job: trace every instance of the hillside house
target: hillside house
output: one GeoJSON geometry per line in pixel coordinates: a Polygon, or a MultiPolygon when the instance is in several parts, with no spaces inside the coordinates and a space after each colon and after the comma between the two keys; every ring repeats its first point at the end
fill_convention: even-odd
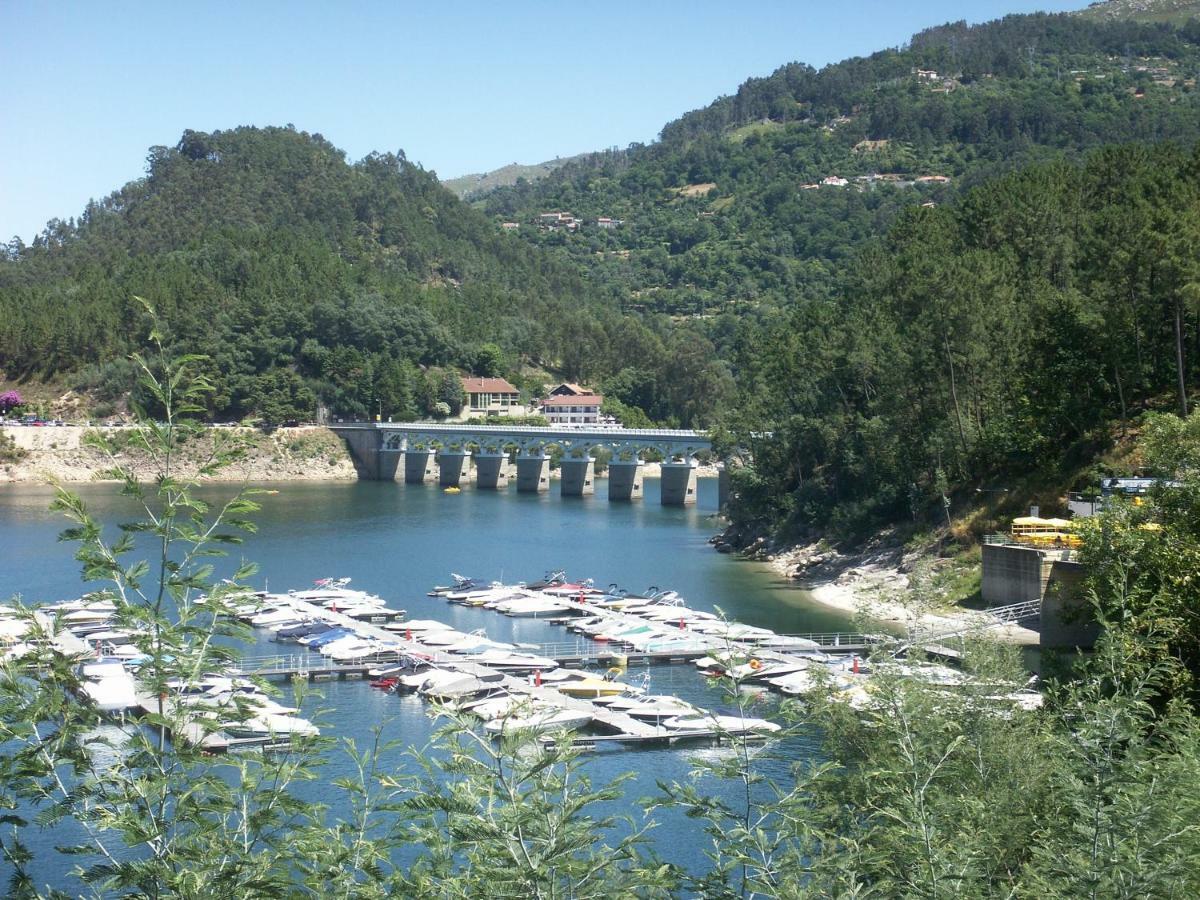
{"type": "Polygon", "coordinates": [[[482,377],[462,377],[462,385],[468,399],[463,411],[469,415],[523,415],[526,411],[521,404],[519,390],[504,378],[482,377]]]}
{"type": "Polygon", "coordinates": [[[615,229],[624,224],[622,220],[609,217],[599,217],[596,223],[599,228],[608,230],[615,229]]]}
{"type": "Polygon", "coordinates": [[[571,231],[576,230],[580,224],[580,220],[568,212],[557,211],[541,213],[538,217],[538,223],[540,227],[550,230],[555,230],[562,228],[571,231]]]}
{"type": "Polygon", "coordinates": [[[600,408],[603,402],[602,395],[590,394],[552,394],[541,401],[541,412],[548,419],[551,426],[564,425],[594,425],[600,422],[600,408]]]}
{"type": "Polygon", "coordinates": [[[823,179],[820,183],[823,186],[845,187],[849,184],[848,180],[840,176],[832,175],[823,179]]]}

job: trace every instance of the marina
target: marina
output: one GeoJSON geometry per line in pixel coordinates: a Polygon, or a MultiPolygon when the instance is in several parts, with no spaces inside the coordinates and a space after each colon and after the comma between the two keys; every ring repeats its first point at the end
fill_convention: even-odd
{"type": "MultiPolygon", "coordinates": [[[[554,657],[560,668],[590,669],[601,676],[623,656],[627,672],[619,680],[711,710],[728,702],[724,688],[695,670],[696,650],[650,656],[566,629],[588,617],[569,614],[516,617],[423,595],[452,571],[492,572],[502,581],[539,574],[546,562],[581,575],[609,573],[629,585],[665,584],[680,592],[692,610],[727,614],[730,619],[846,649],[847,636],[858,631],[846,616],[813,604],[805,591],[782,583],[765,568],[714,553],[707,541],[713,527],[705,510],[715,509],[716,481],[701,478],[698,507],[671,510],[657,503],[658,482],[647,480],[647,503],[615,507],[603,502],[603,478],[598,497],[564,502],[556,497],[467,490],[451,497],[432,487],[370,483],[285,486],[264,498],[260,532],[246,544],[246,556],[260,561],[264,588],[300,587],[332,573],[354,575],[352,586],[388,598],[388,606],[408,608],[406,619],[392,623],[362,623],[382,640],[433,619],[465,635],[483,631],[494,641],[525,645],[527,652],[554,657]]],[[[255,628],[243,645],[242,669],[263,669],[266,662],[287,663],[288,669],[269,679],[281,689],[280,703],[292,693],[288,681],[303,668],[313,685],[295,705],[328,736],[367,745],[375,728],[396,745],[384,758],[391,771],[411,771],[410,749],[429,745],[444,722],[430,714],[434,707],[419,692],[390,694],[367,686],[389,662],[337,662],[300,645],[276,643],[273,627],[255,628]]],[[[586,751],[587,773],[599,783],[633,774],[623,791],[629,802],[654,793],[658,782],[688,779],[695,757],[732,752],[722,737],[678,731],[663,737],[652,721],[616,719],[617,710],[599,715],[625,729],[594,724],[565,738],[586,751]]],[[[55,541],[61,522],[46,509],[53,493],[30,487],[3,497],[7,558],[22,572],[23,595],[33,601],[78,596],[79,581],[70,546],[55,541]]],[[[790,765],[818,751],[808,732],[787,730],[757,749],[760,767],[772,778],[787,779],[790,765]]],[[[296,787],[304,801],[346,811],[335,780],[354,777],[353,760],[332,747],[324,756],[324,778],[296,787]]],[[[655,835],[660,852],[682,865],[699,865],[693,821],[666,814],[655,835]]],[[[80,490],[96,513],[113,522],[125,514],[106,486],[85,486],[80,490]]],[[[771,719],[785,687],[755,683],[752,715],[771,719]]],[[[211,752],[235,752],[256,747],[229,736],[211,752]]],[[[230,489],[210,485],[201,495],[218,504],[230,489]]],[[[218,578],[232,573],[233,564],[217,569],[218,578]]],[[[714,796],[724,796],[725,785],[713,784],[714,796]]]]}
{"type": "MultiPolygon", "coordinates": [[[[578,746],[666,744],[740,736],[762,738],[780,728],[739,708],[714,713],[671,695],[647,696],[645,688],[619,680],[630,667],[693,663],[703,677],[722,676],[799,696],[820,689],[855,706],[870,702],[870,650],[901,657],[914,645],[929,655],[957,662],[961,651],[947,645],[847,632],[783,635],[762,627],[743,625],[685,605],[679,593],[654,589],[636,595],[615,586],[600,591],[589,581],[571,583],[561,571],[531,585],[479,581],[454,575],[455,584],[430,591],[432,597],[513,617],[544,615],[549,626],[578,632],[574,640],[536,644],[495,641],[482,629],[466,633],[436,619],[407,620],[405,611],[387,606],[379,596],[348,588],[349,580],[318,579],[313,588],[274,594],[265,591],[235,595],[232,609],[245,623],[270,632],[275,642],[296,644],[297,652],[243,657],[228,672],[204,675],[197,684],[179,684],[172,696],[150,697],[136,689],[137,651],[113,630],[111,602],[88,597],[47,607],[39,614],[54,633],[61,653],[80,659],[85,693],[102,710],[119,714],[131,708],[172,721],[173,737],[216,753],[244,746],[286,746],[293,736],[319,734],[318,728],[260,692],[255,680],[300,678],[314,681],[372,678],[371,687],[391,692],[410,690],[451,709],[476,713],[493,735],[523,729],[546,733],[587,728],[591,732],[570,737],[578,746]],[[234,701],[250,701],[250,715],[234,701]]],[[[968,678],[944,667],[903,663],[897,672],[956,687],[968,678]]],[[[1019,704],[1034,700],[1016,690],[999,698],[1019,704]]]]}

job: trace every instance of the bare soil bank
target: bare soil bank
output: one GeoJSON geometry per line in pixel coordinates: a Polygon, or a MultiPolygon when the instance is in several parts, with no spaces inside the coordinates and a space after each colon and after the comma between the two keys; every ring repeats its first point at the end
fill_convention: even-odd
{"type": "MultiPolygon", "coordinates": [[[[210,456],[217,440],[236,437],[245,443],[245,455],[215,478],[206,480],[238,481],[303,480],[354,480],[357,476],[345,445],[333,432],[320,426],[277,430],[269,435],[250,428],[209,429],[183,447],[179,459],[182,474],[193,475],[210,456]]],[[[111,463],[102,452],[88,445],[83,438],[92,430],[80,427],[24,427],[0,428],[14,446],[0,462],[0,483],[88,482],[102,480],[111,463]]],[[[118,460],[149,479],[154,471],[150,461],[131,444],[132,428],[105,428],[105,432],[119,448],[118,460]]]]}

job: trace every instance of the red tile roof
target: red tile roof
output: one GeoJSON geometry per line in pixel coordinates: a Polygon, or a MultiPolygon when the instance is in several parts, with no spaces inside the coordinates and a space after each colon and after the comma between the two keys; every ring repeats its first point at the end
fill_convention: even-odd
{"type": "Polygon", "coordinates": [[[603,400],[602,396],[594,394],[588,394],[586,395],[573,396],[567,395],[558,395],[545,398],[541,403],[542,407],[579,406],[598,406],[602,404],[603,400]]]}
{"type": "Polygon", "coordinates": [[[474,393],[494,393],[515,394],[519,393],[518,389],[503,378],[479,377],[462,377],[463,389],[469,394],[474,393]]]}
{"type": "Polygon", "coordinates": [[[583,395],[592,395],[594,392],[577,384],[571,383],[561,383],[550,391],[550,396],[567,395],[572,395],[576,396],[583,395]]]}

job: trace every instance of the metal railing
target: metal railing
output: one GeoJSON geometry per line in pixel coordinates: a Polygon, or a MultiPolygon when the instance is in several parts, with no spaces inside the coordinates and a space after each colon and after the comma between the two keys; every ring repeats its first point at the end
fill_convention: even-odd
{"type": "Polygon", "coordinates": [[[587,426],[518,426],[452,424],[423,422],[385,423],[381,422],[346,422],[330,424],[330,429],[364,429],[394,431],[405,431],[434,434],[441,433],[519,434],[532,436],[563,435],[585,435],[592,432],[609,437],[660,437],[693,439],[708,442],[708,434],[692,430],[659,428],[639,429],[587,426]]]}
{"type": "Polygon", "coordinates": [[[960,637],[993,628],[1016,624],[1023,621],[1030,621],[1041,616],[1041,598],[998,607],[994,607],[980,611],[991,618],[957,625],[941,630],[912,628],[907,642],[903,644],[894,652],[898,653],[917,644],[929,644],[955,637],[960,637]]]}

